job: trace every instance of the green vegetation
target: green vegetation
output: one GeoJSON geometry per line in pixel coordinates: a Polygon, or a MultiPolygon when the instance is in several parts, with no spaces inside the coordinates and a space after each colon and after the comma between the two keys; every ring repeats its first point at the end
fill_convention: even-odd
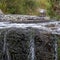
{"type": "Polygon", "coordinates": [[[47,10],[47,15],[48,15],[52,18],[59,20],[60,18],[60,0],[37,0],[39,3],[40,8],[43,8],[47,10]]]}
{"type": "Polygon", "coordinates": [[[47,9],[47,16],[48,14],[51,18],[60,19],[60,6],[59,8],[60,4],[60,0],[0,0],[0,9],[2,9],[5,14],[11,13],[12,14],[23,14],[36,15],[34,14],[38,15],[39,13],[37,10],[40,8],[47,9]]]}
{"type": "Polygon", "coordinates": [[[48,13],[50,17],[51,15],[51,17],[56,19],[59,20],[60,18],[60,6],[59,8],[60,4],[60,0],[49,0],[49,3],[50,7],[48,9],[48,13]]]}
{"type": "Polygon", "coordinates": [[[0,8],[4,11],[2,12],[6,13],[19,14],[33,14],[34,13],[37,6],[35,1],[33,0],[0,0],[0,8]]]}

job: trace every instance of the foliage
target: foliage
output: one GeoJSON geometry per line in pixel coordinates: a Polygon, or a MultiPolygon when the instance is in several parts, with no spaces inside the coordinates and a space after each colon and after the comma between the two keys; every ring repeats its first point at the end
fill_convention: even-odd
{"type": "Polygon", "coordinates": [[[59,8],[60,9],[59,5],[60,7],[59,3],[60,5],[60,0],[48,0],[50,6],[47,8],[48,12],[48,15],[51,16],[51,17],[56,19],[60,19],[60,13],[59,10],[60,12],[59,8]]]}
{"type": "Polygon", "coordinates": [[[60,15],[58,11],[58,13],[56,12],[59,8],[60,10],[60,0],[0,0],[0,9],[2,9],[4,13],[9,14],[7,13],[16,14],[31,14],[29,15],[37,14],[38,16],[39,12],[37,12],[37,9],[42,8],[47,10],[47,15],[48,15],[52,18],[60,19],[60,15]]]}
{"type": "Polygon", "coordinates": [[[14,13],[19,14],[34,14],[35,10],[37,6],[35,1],[33,0],[0,0],[0,7],[4,12],[5,13],[9,13],[16,14],[14,13]]]}
{"type": "Polygon", "coordinates": [[[37,0],[40,8],[46,9],[47,11],[47,15],[48,15],[52,18],[59,20],[60,18],[60,0],[37,0]]]}

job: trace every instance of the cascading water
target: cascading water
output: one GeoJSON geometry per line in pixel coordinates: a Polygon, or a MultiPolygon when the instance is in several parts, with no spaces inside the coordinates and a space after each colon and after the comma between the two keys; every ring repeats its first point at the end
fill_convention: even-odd
{"type": "Polygon", "coordinates": [[[5,57],[4,56],[4,60],[10,60],[10,58],[8,48],[7,40],[6,37],[7,39],[7,34],[10,32],[6,31],[6,33],[4,35],[4,44],[3,49],[3,53],[5,57]]]}
{"type": "Polygon", "coordinates": [[[36,60],[34,59],[35,55],[34,46],[34,39],[31,39],[30,42],[30,50],[31,56],[31,60],[36,60]]]}
{"type": "MultiPolygon", "coordinates": [[[[59,30],[60,25],[58,28],[57,26],[59,25],[57,21],[57,24],[56,22],[53,24],[56,24],[56,27],[52,27],[47,23],[43,23],[37,24],[33,23],[35,24],[27,24],[21,23],[23,24],[15,23],[4,23],[2,22],[0,23],[1,27],[0,25],[0,30],[4,31],[4,35],[3,39],[4,37],[3,41],[4,39],[3,50],[3,59],[0,60],[21,60],[19,59],[24,60],[22,59],[29,60],[39,60],[43,59],[44,60],[49,60],[47,59],[51,60],[57,60],[57,59],[56,55],[57,57],[57,54],[53,55],[56,57],[55,59],[53,59],[52,55],[50,58],[52,57],[52,59],[49,59],[46,54],[48,54],[50,56],[51,49],[49,48],[52,46],[49,45],[50,43],[48,39],[49,36],[45,35],[47,36],[42,36],[42,39],[38,38],[37,38],[35,42],[34,38],[35,34],[33,31],[34,31],[38,34],[39,38],[41,35],[39,35],[39,33],[35,30],[38,30],[42,35],[42,33],[46,34],[44,33],[49,34],[59,34],[60,28],[59,30]],[[11,36],[10,37],[9,33],[11,31],[13,31],[9,29],[13,28],[13,30],[14,32],[16,35],[17,36],[13,35],[11,36]],[[23,35],[26,34],[24,35],[28,34],[25,32],[29,29],[30,29],[30,33],[28,30],[29,37],[29,40],[28,38],[27,40],[28,36],[27,37],[23,35]],[[46,46],[43,46],[44,45],[40,43],[41,41],[42,40],[43,44],[45,41],[46,45],[45,43],[46,46]],[[11,37],[10,41],[9,39],[7,39],[8,35],[9,35],[9,36],[10,39],[11,37]],[[19,30],[21,32],[17,32],[16,34],[16,31],[19,30]],[[11,46],[9,44],[10,42],[10,44],[13,43],[11,46]],[[50,27],[47,27],[48,24],[50,27]],[[33,30],[31,29],[29,28],[33,28],[33,30]],[[8,43],[7,40],[8,40],[9,40],[9,41],[8,43]],[[42,50],[41,45],[43,48],[42,50]],[[27,43],[28,41],[29,43],[30,44],[27,43]],[[16,30],[14,30],[15,29],[18,29],[16,30]],[[11,51],[12,49],[12,53],[11,51]],[[21,30],[22,29],[24,30],[21,30]],[[45,51],[46,50],[48,51],[45,51]]],[[[54,43],[55,45],[54,44],[55,48],[54,50],[57,51],[56,47],[57,49],[56,43],[54,43]]],[[[55,40],[54,42],[56,42],[55,40]]]]}
{"type": "Polygon", "coordinates": [[[29,56],[29,60],[35,60],[35,45],[34,40],[31,34],[30,36],[30,40],[29,47],[30,47],[29,51],[30,49],[29,53],[28,58],[29,56]]]}

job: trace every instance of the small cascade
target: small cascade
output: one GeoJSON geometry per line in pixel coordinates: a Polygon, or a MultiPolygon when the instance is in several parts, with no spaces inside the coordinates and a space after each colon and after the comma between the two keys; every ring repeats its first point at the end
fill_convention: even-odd
{"type": "Polygon", "coordinates": [[[5,35],[4,33],[4,40],[3,51],[3,60],[8,60],[6,52],[6,37],[7,31],[5,35]]]}
{"type": "Polygon", "coordinates": [[[8,47],[6,51],[8,60],[10,60],[10,57],[8,47]]]}
{"type": "Polygon", "coordinates": [[[3,52],[4,54],[6,51],[6,37],[7,31],[5,35],[4,33],[4,41],[3,52]]]}
{"type": "MultiPolygon", "coordinates": [[[[52,60],[53,60],[52,53],[53,55],[55,53],[54,57],[55,59],[54,60],[57,60],[57,44],[56,40],[58,40],[56,38],[58,37],[52,37],[56,39],[51,40],[50,37],[49,33],[50,34],[54,34],[52,35],[57,34],[58,34],[58,31],[60,36],[60,28],[59,30],[60,24],[58,27],[58,23],[56,23],[52,24],[54,23],[50,24],[52,23],[47,24],[49,23],[45,23],[35,24],[36,23],[32,24],[25,24],[21,23],[23,24],[15,23],[10,23],[12,24],[8,23],[3,23],[1,24],[0,22],[1,26],[0,24],[0,31],[1,29],[4,33],[3,34],[3,38],[0,40],[4,40],[3,43],[4,41],[2,49],[3,48],[2,50],[3,52],[3,59],[1,60],[12,60],[10,59],[15,60],[21,60],[19,59],[24,60],[24,59],[27,60],[49,60],[47,59],[52,60]],[[54,51],[55,49],[54,53],[53,51],[50,50],[53,49],[50,45],[51,45],[50,42],[50,40],[52,44],[54,40],[54,44],[52,46],[54,45],[54,51]],[[9,32],[12,32],[10,31],[15,32],[13,33],[15,34],[11,33],[11,36],[7,34],[9,34],[9,32]],[[34,37],[36,34],[34,33],[37,33],[36,41],[34,38],[34,37]],[[28,34],[27,33],[26,31],[28,31],[28,34]],[[13,50],[12,51],[12,52],[9,51],[13,50]],[[31,30],[30,28],[31,26],[31,30]],[[28,36],[26,35],[30,35],[28,36]],[[51,51],[51,53],[49,52],[51,51]],[[12,43],[13,42],[15,43],[12,43]],[[9,45],[10,44],[12,45],[9,45]],[[10,49],[12,50],[9,50],[10,49]],[[51,57],[48,57],[49,56],[51,57]]],[[[1,32],[0,34],[1,36],[1,32]]]]}
{"type": "Polygon", "coordinates": [[[30,60],[35,60],[35,48],[34,50],[35,47],[34,40],[32,36],[33,35],[30,35],[30,39],[29,48],[30,46],[29,53],[29,57],[28,55],[29,59],[30,60]]]}
{"type": "Polygon", "coordinates": [[[58,60],[57,55],[57,47],[58,49],[57,44],[57,39],[58,41],[57,36],[54,36],[54,41],[55,39],[54,46],[54,56],[55,60],[58,60]]]}
{"type": "Polygon", "coordinates": [[[10,60],[9,52],[8,48],[7,39],[7,35],[9,32],[9,30],[5,32],[7,33],[4,34],[4,44],[3,49],[3,53],[5,57],[4,56],[4,60],[7,59],[5,60],[10,60]]]}
{"type": "Polygon", "coordinates": [[[31,60],[36,60],[34,59],[35,55],[34,46],[34,39],[31,39],[30,42],[30,50],[31,56],[31,60]]]}

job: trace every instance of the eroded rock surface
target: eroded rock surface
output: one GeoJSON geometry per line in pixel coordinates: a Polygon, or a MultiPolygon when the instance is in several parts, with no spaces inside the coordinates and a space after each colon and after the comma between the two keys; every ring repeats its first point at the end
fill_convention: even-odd
{"type": "Polygon", "coordinates": [[[27,29],[23,28],[9,28],[7,29],[1,29],[0,32],[1,32],[0,37],[0,49],[1,47],[0,52],[0,60],[55,60],[56,59],[56,55],[55,57],[56,54],[55,47],[56,49],[55,44],[56,44],[55,41],[55,35],[51,34],[42,33],[43,31],[42,32],[38,29],[34,28],[25,28],[27,29]],[[31,43],[32,41],[32,45],[31,43]]]}

